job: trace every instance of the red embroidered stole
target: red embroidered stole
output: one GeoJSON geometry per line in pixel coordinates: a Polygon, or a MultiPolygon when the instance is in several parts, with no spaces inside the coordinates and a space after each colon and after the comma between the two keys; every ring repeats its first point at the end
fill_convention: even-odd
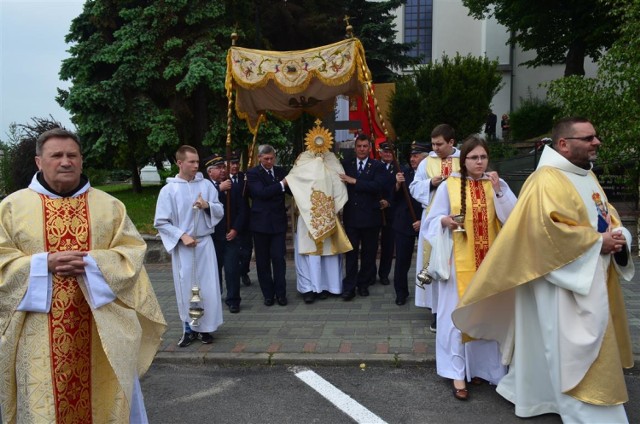
{"type": "Polygon", "coordinates": [[[442,159],[441,162],[441,174],[444,178],[448,178],[451,174],[453,170],[453,161],[451,157],[447,157],[446,159],[442,159]]]}
{"type": "MultiPolygon", "coordinates": [[[[62,277],[54,274],[51,311],[49,315],[49,336],[50,340],[52,378],[56,412],[56,422],[61,423],[92,423],[91,392],[91,336],[92,318],[90,308],[81,291],[76,277],[62,277]]],[[[72,250],[88,251],[90,246],[87,192],[78,197],[53,199],[40,194],[43,205],[45,250],[51,253],[72,250]]]]}
{"type": "Polygon", "coordinates": [[[489,220],[487,210],[487,198],[482,181],[472,180],[467,181],[470,193],[473,224],[472,226],[474,235],[473,236],[474,247],[475,265],[476,269],[480,266],[489,248],[490,237],[489,236],[489,220]]]}

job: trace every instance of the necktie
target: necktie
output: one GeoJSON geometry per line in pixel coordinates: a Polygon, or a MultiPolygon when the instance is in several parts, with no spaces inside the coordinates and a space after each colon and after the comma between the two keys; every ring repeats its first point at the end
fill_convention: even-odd
{"type": "Polygon", "coordinates": [[[237,175],[233,175],[232,178],[233,183],[236,184],[237,184],[237,175]]]}
{"type": "Polygon", "coordinates": [[[270,168],[268,171],[268,173],[272,181],[275,181],[274,174],[273,176],[273,172],[270,168]]]}
{"type": "Polygon", "coordinates": [[[359,161],[358,174],[359,176],[363,171],[363,161],[359,161]]]}

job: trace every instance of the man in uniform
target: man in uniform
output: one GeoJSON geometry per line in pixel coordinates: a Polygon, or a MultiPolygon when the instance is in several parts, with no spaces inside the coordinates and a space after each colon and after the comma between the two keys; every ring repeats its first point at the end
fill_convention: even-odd
{"type": "Polygon", "coordinates": [[[348,198],[343,211],[343,219],[345,230],[353,249],[345,254],[346,272],[343,282],[343,290],[341,297],[346,301],[350,301],[355,297],[356,287],[360,296],[369,296],[368,286],[375,280],[376,268],[375,259],[378,237],[382,220],[379,198],[387,180],[384,166],[378,161],[370,158],[371,142],[366,134],[360,134],[355,141],[355,158],[341,162],[346,173],[340,174],[340,178],[347,186],[348,198]],[[360,259],[360,267],[358,270],[358,259],[360,259]]]}
{"type": "Polygon", "coordinates": [[[610,204],[592,169],[601,142],[592,124],[586,119],[574,117],[559,120],[552,129],[552,145],[544,148],[537,169],[525,182],[514,209],[475,275],[453,315],[454,324],[471,337],[499,341],[504,365],[509,365],[509,372],[497,385],[497,392],[514,404],[516,416],[527,417],[550,413],[560,414],[563,422],[627,423],[623,402],[629,401],[622,369],[633,367],[633,358],[624,302],[619,277],[630,280],[635,271],[630,253],[631,234],[621,226],[618,214],[610,204]]]}
{"type": "Polygon", "coordinates": [[[379,280],[382,285],[390,285],[389,276],[394,255],[394,239],[393,222],[395,214],[395,205],[393,201],[395,191],[394,187],[396,182],[395,175],[399,171],[395,166],[393,159],[393,154],[392,145],[387,142],[382,142],[379,147],[380,158],[386,172],[387,181],[380,195],[380,206],[383,218],[380,234],[380,250],[378,272],[379,280]]]}
{"type": "MultiPolygon", "coordinates": [[[[408,274],[412,259],[416,240],[420,230],[421,221],[419,217],[410,213],[409,206],[404,195],[401,185],[405,184],[410,185],[414,178],[416,170],[420,164],[428,155],[428,145],[414,142],[411,147],[410,166],[404,169],[396,174],[395,195],[394,201],[395,205],[395,215],[392,230],[394,234],[396,257],[394,272],[394,287],[396,294],[395,304],[399,306],[404,305],[409,295],[408,274]],[[418,217],[414,222],[413,216],[418,217]]],[[[415,215],[421,210],[421,204],[414,199],[410,201],[415,215]]]]}
{"type": "MultiPolygon", "coordinates": [[[[424,223],[429,210],[429,205],[437,188],[451,173],[460,171],[460,152],[455,146],[455,131],[449,124],[441,124],[432,129],[431,138],[432,151],[417,169],[414,180],[409,187],[412,197],[423,205],[422,222],[424,223]]],[[[436,332],[436,326],[437,294],[437,285],[433,284],[423,290],[419,289],[416,291],[415,302],[416,306],[431,308],[432,312],[432,321],[430,328],[431,332],[436,332]]],[[[418,243],[418,248],[416,264],[416,273],[418,273],[428,264],[431,248],[425,237],[426,225],[422,225],[418,243]]]]}
{"type": "MultiPolygon", "coordinates": [[[[240,242],[240,247],[239,258],[240,266],[239,270],[242,282],[246,286],[251,286],[251,280],[248,274],[250,270],[250,264],[252,255],[253,247],[252,235],[250,231],[245,231],[238,235],[240,242]]],[[[245,173],[240,171],[240,156],[237,151],[233,151],[231,155],[229,171],[232,184],[241,188],[241,192],[246,200],[248,197],[246,190],[245,173]]],[[[246,203],[247,210],[245,215],[248,217],[250,212],[248,200],[246,203]]]]}
{"type": "Polygon", "coordinates": [[[148,422],[138,379],[148,368],[156,352],[166,325],[143,264],[146,244],[127,215],[124,205],[112,196],[91,187],[88,178],[82,174],[82,156],[79,138],[61,127],[41,133],[36,142],[36,163],[39,169],[28,188],[12,193],[0,203],[0,397],[3,423],[78,422],[148,422]]]}
{"type": "Polygon", "coordinates": [[[287,221],[285,201],[285,194],[291,194],[286,181],[284,168],[275,165],[276,155],[275,149],[269,145],[262,145],[257,148],[259,165],[247,171],[247,185],[252,201],[250,217],[250,228],[253,233],[257,272],[259,282],[264,298],[264,306],[272,306],[275,298],[280,306],[286,306],[288,302],[286,292],[286,263],[285,259],[286,249],[285,240],[287,228],[287,221]]]}
{"type": "Polygon", "coordinates": [[[220,282],[222,282],[222,270],[224,269],[224,278],[227,290],[225,302],[231,313],[238,313],[240,309],[240,245],[241,235],[246,233],[247,226],[247,211],[248,207],[247,202],[242,193],[242,184],[233,184],[231,179],[226,179],[226,164],[224,158],[217,153],[204,160],[207,173],[218,192],[218,197],[224,208],[224,216],[216,226],[213,237],[218,265],[218,273],[220,282]]]}

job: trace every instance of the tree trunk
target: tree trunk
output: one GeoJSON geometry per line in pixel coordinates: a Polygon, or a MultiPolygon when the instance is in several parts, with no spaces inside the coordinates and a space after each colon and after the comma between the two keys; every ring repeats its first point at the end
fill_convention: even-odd
{"type": "Polygon", "coordinates": [[[586,50],[584,41],[581,39],[577,39],[572,42],[569,48],[566,58],[565,70],[564,75],[566,77],[573,75],[585,75],[584,63],[586,50]]]}
{"type": "Polygon", "coordinates": [[[140,173],[136,162],[134,157],[132,156],[129,163],[131,172],[132,172],[132,188],[134,193],[141,193],[142,191],[142,186],[141,182],[140,173]]]}

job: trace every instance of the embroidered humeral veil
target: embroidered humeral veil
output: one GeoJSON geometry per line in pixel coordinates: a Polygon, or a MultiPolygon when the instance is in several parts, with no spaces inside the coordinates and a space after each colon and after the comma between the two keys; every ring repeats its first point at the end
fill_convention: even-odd
{"type": "Polygon", "coordinates": [[[300,254],[325,255],[334,255],[350,251],[352,247],[338,218],[338,213],[344,206],[348,198],[346,187],[338,175],[345,172],[340,162],[334,154],[329,151],[332,142],[330,133],[319,125],[321,121],[317,119],[316,127],[309,131],[306,138],[307,150],[299,155],[293,167],[286,178],[295,200],[298,211],[304,228],[298,228],[297,234],[298,250],[300,254]]]}

